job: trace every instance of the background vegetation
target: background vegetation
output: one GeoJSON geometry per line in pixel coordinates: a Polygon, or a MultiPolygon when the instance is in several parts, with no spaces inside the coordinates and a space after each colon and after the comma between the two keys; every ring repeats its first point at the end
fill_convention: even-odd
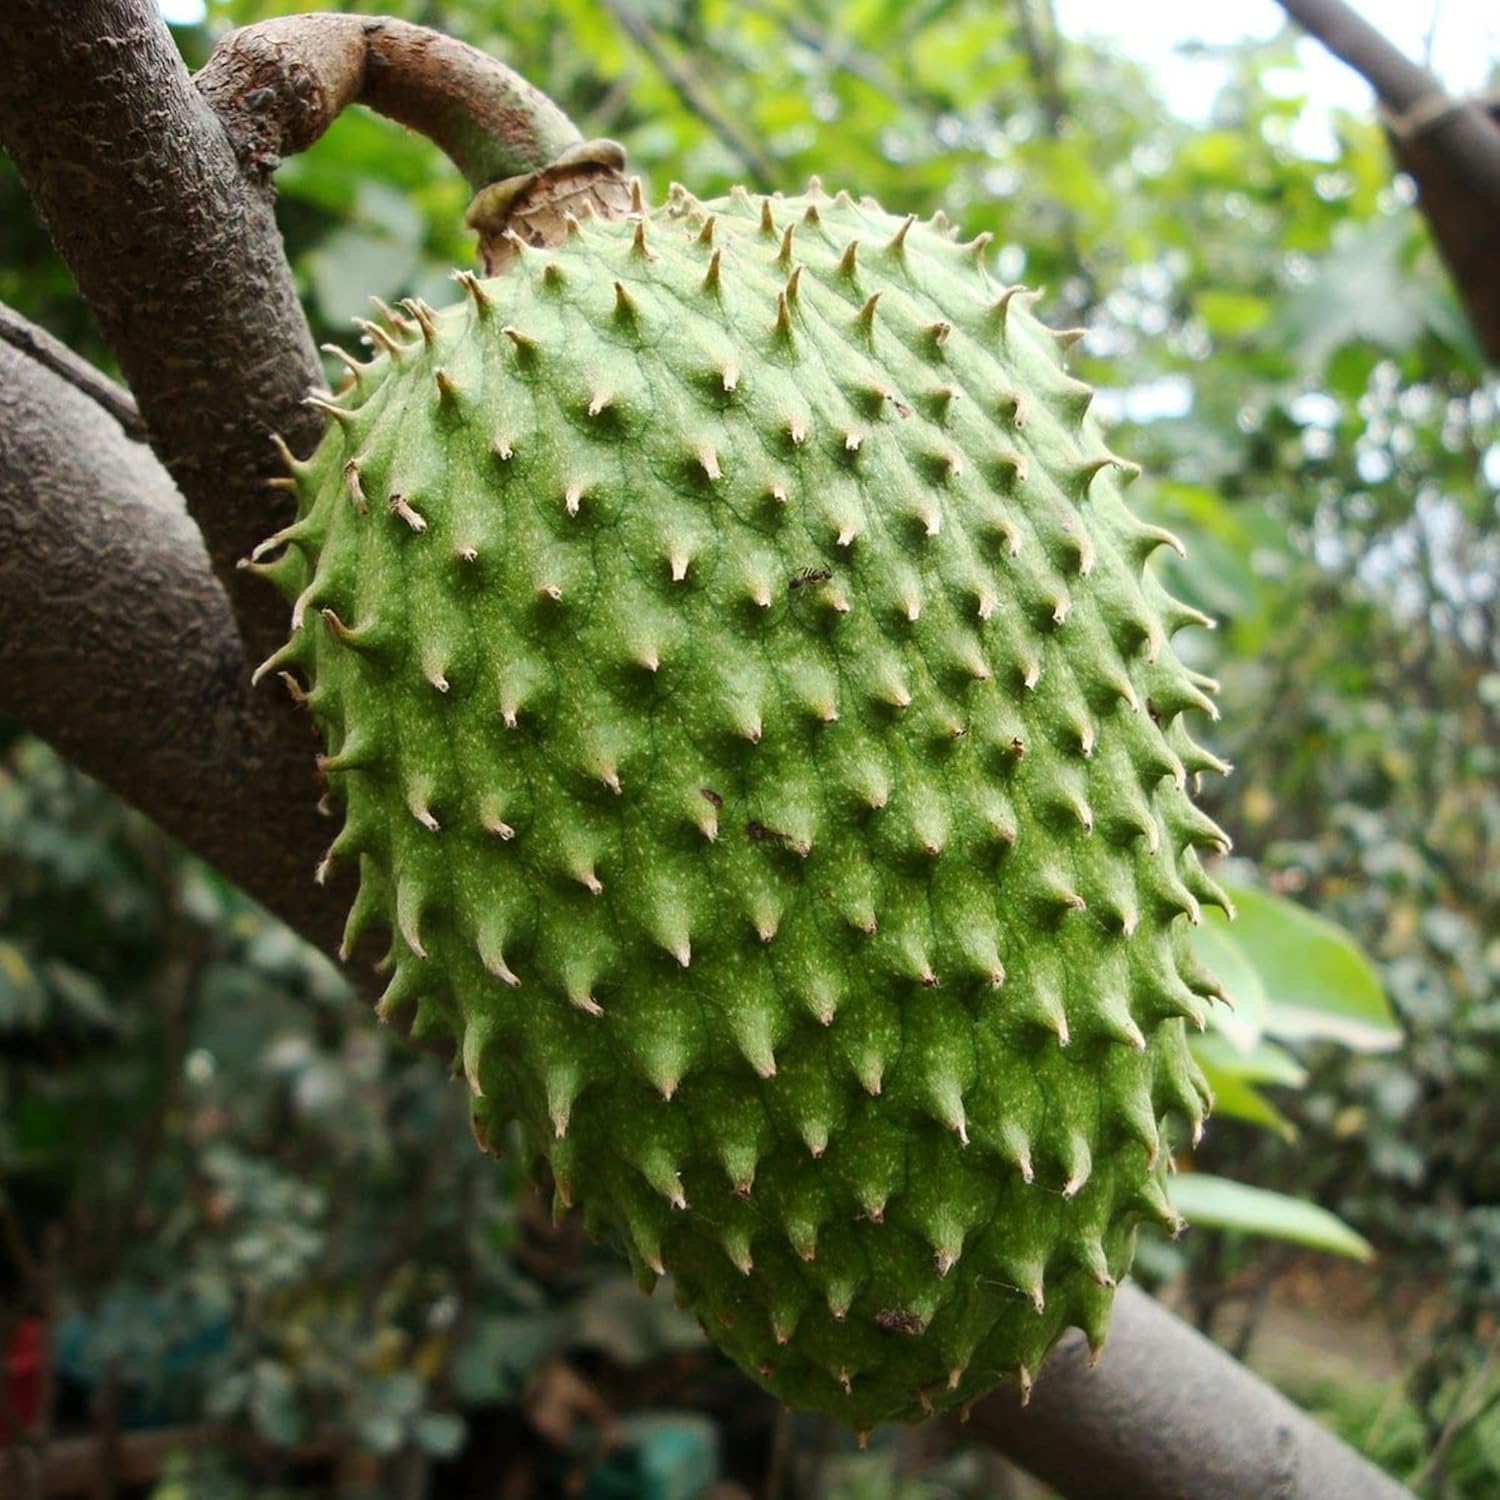
{"type": "MultiPolygon", "coordinates": [[[[548,89],[589,133],[620,138],[658,196],[674,178],[708,194],[738,181],[795,191],[810,174],[995,234],[1000,274],[1045,287],[1048,320],[1089,329],[1077,362],[1123,424],[1114,444],[1148,466],[1132,497],[1189,542],[1175,585],[1222,623],[1194,646],[1225,687],[1217,746],[1238,772],[1210,795],[1245,864],[1232,871],[1338,920],[1373,957],[1403,1033],[1401,1047],[1374,1052],[1282,1029],[1256,1074],[1278,1130],[1221,1119],[1196,1165],[1332,1208],[1379,1252],[1360,1270],[1211,1229],[1150,1247],[1142,1266],[1206,1328],[1264,1365],[1380,1462],[1433,1497],[1500,1494],[1500,630],[1500,401],[1374,123],[1338,117],[1326,158],[1299,154],[1290,42],[1239,50],[1208,125],[1175,119],[1140,66],[1057,33],[1039,0],[450,0],[387,0],[382,8],[484,46],[548,89]]],[[[613,1257],[551,1221],[509,1172],[469,1148],[461,1099],[434,1062],[390,1047],[329,966],[34,741],[0,733],[0,1201],[0,1431],[37,1417],[54,1430],[162,1426],[191,1439],[153,1491],[160,1497],[356,1493],[687,1495],[719,1472],[768,1495],[996,1494],[1015,1481],[944,1434],[905,1435],[863,1459],[815,1423],[796,1427],[731,1380],[666,1303],[639,1298],[613,1257]],[[52,1328],[56,1370],[33,1369],[28,1349],[39,1319],[52,1328]]],[[[281,221],[319,338],[346,339],[369,294],[450,299],[449,270],[469,261],[464,184],[430,146],[359,112],[281,170],[281,221]]],[[[107,357],[7,163],[0,161],[0,297],[107,365],[107,357]]],[[[194,65],[222,27],[309,7],[305,0],[211,0],[207,21],[177,32],[194,65]]]]}

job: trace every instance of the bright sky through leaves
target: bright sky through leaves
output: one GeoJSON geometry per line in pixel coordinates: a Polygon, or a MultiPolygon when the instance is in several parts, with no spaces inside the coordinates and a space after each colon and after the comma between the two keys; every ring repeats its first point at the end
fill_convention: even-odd
{"type": "MultiPolygon", "coordinates": [[[[1068,37],[1106,37],[1124,53],[1153,63],[1173,109],[1190,119],[1204,116],[1223,78],[1223,69],[1210,57],[1180,55],[1179,48],[1194,41],[1220,45],[1273,36],[1284,23],[1284,13],[1275,0],[1224,0],[1207,6],[1200,0],[1141,0],[1123,7],[1118,0],[1054,0],[1058,23],[1068,37]]],[[[1413,58],[1423,58],[1432,32],[1432,65],[1451,90],[1468,93],[1482,89],[1500,62],[1500,11],[1488,0],[1356,0],[1356,9],[1413,58]]],[[[1288,90],[1304,89],[1313,107],[1305,145],[1315,149],[1324,132],[1318,117],[1333,109],[1368,110],[1372,97],[1366,84],[1316,44],[1305,40],[1299,47],[1300,78],[1287,79],[1288,90]]],[[[204,0],[160,0],[163,15],[174,24],[191,24],[204,19],[204,0]]]]}
{"type": "MultiPolygon", "coordinates": [[[[1069,38],[1104,37],[1123,52],[1154,65],[1160,85],[1177,113],[1194,120],[1205,117],[1226,72],[1210,55],[1183,55],[1180,49],[1192,41],[1220,47],[1276,35],[1287,19],[1276,0],[1224,0],[1207,6],[1200,0],[1146,0],[1124,7],[1117,0],[1054,0],[1059,27],[1069,38]]],[[[1425,60],[1431,30],[1431,65],[1451,91],[1463,93],[1481,91],[1500,62],[1500,10],[1487,0],[1354,0],[1354,8],[1414,60],[1425,60]]],[[[1374,100],[1367,84],[1315,42],[1305,38],[1298,45],[1299,72],[1284,79],[1287,93],[1304,92],[1312,107],[1298,146],[1321,153],[1326,112],[1337,108],[1366,113],[1374,100]]]]}

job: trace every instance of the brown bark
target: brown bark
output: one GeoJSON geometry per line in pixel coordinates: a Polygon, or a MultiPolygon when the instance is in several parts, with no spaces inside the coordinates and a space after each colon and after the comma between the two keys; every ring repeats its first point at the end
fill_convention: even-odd
{"type": "Polygon", "coordinates": [[[317,814],[312,727],[274,687],[252,693],[229,603],[171,479],[147,447],[131,440],[90,394],[6,341],[0,341],[0,709],[9,712],[326,950],[337,944],[344,894],[315,887],[311,874],[332,826],[317,814]]]}
{"type": "Polygon", "coordinates": [[[148,0],[8,0],[0,14],[0,135],[134,392],[154,448],[183,493],[251,650],[266,654],[285,634],[285,605],[266,584],[234,569],[236,562],[288,517],[287,497],[265,487],[281,466],[269,437],[277,430],[299,451],[312,446],[320,430],[320,415],[300,403],[322,374],[276,229],[269,193],[242,174],[228,135],[194,86],[155,5],[148,0]]]}
{"type": "Polygon", "coordinates": [[[1048,1359],[1024,1408],[1013,1391],[1000,1391],[975,1407],[964,1434],[989,1443],[1073,1500],[1384,1500],[1411,1500],[1408,1489],[1363,1459],[1219,1348],[1131,1284],[1118,1292],[1110,1335],[1098,1365],[1090,1367],[1088,1345],[1080,1333],[1069,1334],[1048,1359]]]}

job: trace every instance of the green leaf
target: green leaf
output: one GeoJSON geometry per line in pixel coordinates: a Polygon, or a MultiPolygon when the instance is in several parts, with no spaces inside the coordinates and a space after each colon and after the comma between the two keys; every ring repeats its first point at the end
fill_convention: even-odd
{"type": "Polygon", "coordinates": [[[25,1031],[39,1029],[45,1020],[47,1010],[46,995],[27,957],[17,945],[9,941],[0,940],[0,1031],[25,1031]]]}
{"type": "Polygon", "coordinates": [[[1271,308],[1265,299],[1242,292],[1206,289],[1197,296],[1196,309],[1211,334],[1218,338],[1230,338],[1241,337],[1255,332],[1265,325],[1271,314],[1271,308]]]}
{"type": "Polygon", "coordinates": [[[1238,911],[1233,933],[1242,952],[1252,957],[1268,998],[1264,1016],[1264,1031],[1285,1040],[1331,1039],[1360,1052],[1387,1050],[1398,1047],[1403,1037],[1373,966],[1344,930],[1292,903],[1259,889],[1240,886],[1229,890],[1238,911]]]}
{"type": "Polygon", "coordinates": [[[298,1409],[294,1380],[285,1366],[267,1358],[256,1361],[252,1374],[252,1385],[249,1404],[249,1415],[257,1435],[274,1446],[289,1447],[300,1440],[303,1430],[302,1416],[298,1409]]]}
{"type": "Polygon", "coordinates": [[[1252,1083],[1293,1088],[1301,1088],[1307,1080],[1307,1071],[1299,1061],[1283,1048],[1265,1038],[1249,1053],[1242,1052],[1226,1037],[1212,1032],[1190,1038],[1190,1043],[1195,1055],[1203,1066],[1212,1066],[1229,1075],[1252,1083]]]}
{"type": "Polygon", "coordinates": [[[328,236],[306,260],[320,314],[330,323],[340,327],[368,311],[371,296],[390,298],[402,291],[419,258],[413,245],[377,233],[355,228],[343,228],[328,236]]]}
{"type": "Polygon", "coordinates": [[[1201,925],[1191,931],[1194,954],[1218,980],[1229,1002],[1212,1005],[1210,1012],[1210,1025],[1244,1055],[1253,1052],[1260,1040],[1265,1024],[1268,997],[1261,976],[1223,913],[1216,908],[1207,908],[1201,925]]]}
{"type": "Polygon", "coordinates": [[[1214,1096],[1213,1114],[1215,1118],[1233,1118],[1267,1129],[1288,1141],[1295,1138],[1296,1130],[1289,1120],[1249,1082],[1235,1073],[1218,1068],[1198,1052],[1198,1059],[1214,1096]]]}
{"type": "Polygon", "coordinates": [[[1437,315],[1436,282],[1411,275],[1405,260],[1411,225],[1405,215],[1367,224],[1349,223],[1336,237],[1335,248],[1318,263],[1310,280],[1285,298],[1278,336],[1299,351],[1305,369],[1320,371],[1334,352],[1349,343],[1367,342],[1398,353],[1414,343],[1437,315]]]}
{"type": "Polygon", "coordinates": [[[353,1423],[361,1446],[367,1451],[377,1455],[390,1455],[400,1447],[405,1436],[404,1424],[398,1414],[379,1408],[358,1415],[353,1423]]]}
{"type": "Polygon", "coordinates": [[[367,180],[360,183],[356,198],[355,215],[359,222],[398,243],[416,248],[424,242],[426,231],[425,220],[420,209],[408,196],[377,180],[367,180]]]}
{"type": "Polygon", "coordinates": [[[1361,1261],[1372,1260],[1375,1251],[1368,1241],[1333,1214],[1314,1203],[1207,1174],[1191,1173],[1169,1179],[1169,1195],[1174,1206],[1193,1225],[1288,1241],[1361,1261]]]}

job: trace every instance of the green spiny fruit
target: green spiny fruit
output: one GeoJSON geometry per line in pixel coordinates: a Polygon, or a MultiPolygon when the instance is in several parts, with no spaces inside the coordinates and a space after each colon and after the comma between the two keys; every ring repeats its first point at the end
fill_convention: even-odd
{"type": "Polygon", "coordinates": [[[327,438],[294,472],[301,511],[261,565],[295,602],[291,639],[270,665],[301,676],[329,752],[320,764],[346,819],[328,857],[361,870],[347,941],[382,923],[392,930],[382,1017],[456,1048],[481,1144],[498,1147],[511,1120],[592,1229],[618,1234],[644,1284],[665,1272],[715,1341],[781,1399],[866,1427],[964,1403],[1005,1379],[1025,1385],[1063,1329],[1077,1324],[1097,1348],[1140,1220],[1176,1226],[1164,1190],[1166,1117],[1200,1125],[1208,1092],[1184,1042],[1216,986],[1190,962],[1185,929],[1222,896],[1197,857],[1225,837],[1189,800],[1189,781],[1219,763],[1188,736],[1183,713],[1213,705],[1166,640],[1197,613],[1168,597],[1144,564],[1169,535],[1133,517],[1115,484],[1131,468],[1108,451],[1055,335],[986,275],[982,245],[813,187],[805,198],[696,200],[678,190],[664,208],[574,225],[556,249],[532,250],[442,313],[412,303],[330,406],[327,438]]]}

